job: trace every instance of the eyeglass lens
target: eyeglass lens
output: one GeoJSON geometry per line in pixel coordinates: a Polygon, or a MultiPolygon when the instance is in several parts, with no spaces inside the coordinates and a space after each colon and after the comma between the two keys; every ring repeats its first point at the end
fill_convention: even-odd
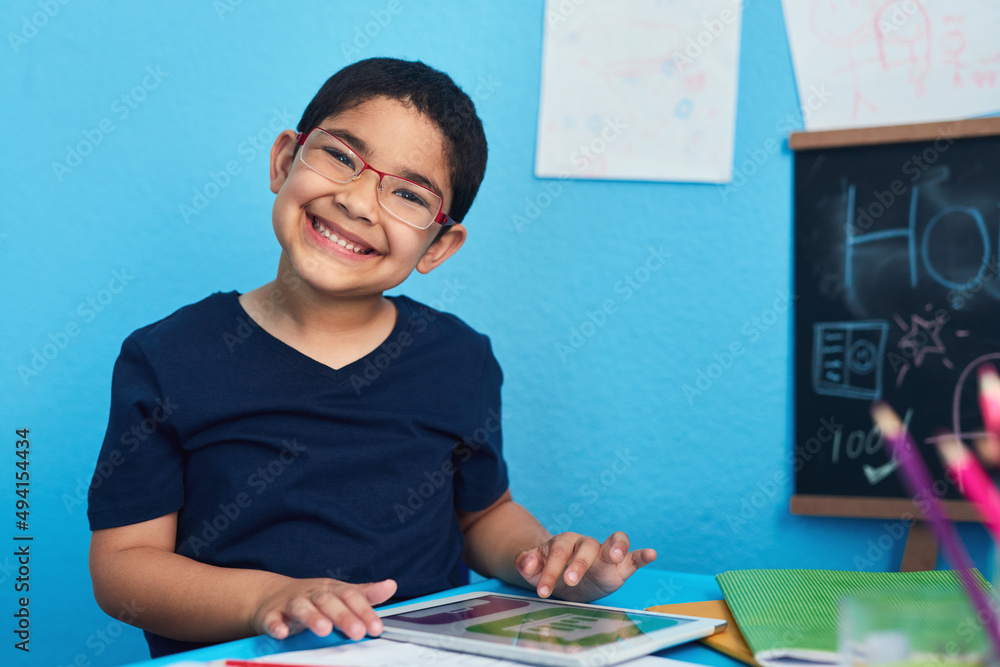
{"type": "MultiPolygon", "coordinates": [[[[435,192],[400,177],[385,173],[381,178],[378,190],[378,200],[383,208],[400,220],[414,227],[425,229],[431,225],[441,206],[441,199],[435,192]]],[[[301,159],[309,167],[330,180],[343,184],[351,181],[365,169],[365,163],[350,147],[336,137],[316,128],[310,135],[301,150],[301,159]]]]}

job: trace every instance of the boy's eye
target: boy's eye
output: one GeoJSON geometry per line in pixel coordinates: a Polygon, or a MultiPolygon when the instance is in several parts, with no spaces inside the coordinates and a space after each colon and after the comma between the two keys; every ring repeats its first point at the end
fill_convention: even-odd
{"type": "Polygon", "coordinates": [[[411,189],[402,188],[398,188],[393,191],[393,195],[400,198],[409,204],[426,208],[430,208],[430,207],[425,198],[415,191],[411,189]]]}
{"type": "Polygon", "coordinates": [[[337,166],[343,166],[353,171],[355,168],[354,161],[351,155],[341,150],[334,147],[326,147],[324,150],[331,161],[337,164],[337,166]]]}

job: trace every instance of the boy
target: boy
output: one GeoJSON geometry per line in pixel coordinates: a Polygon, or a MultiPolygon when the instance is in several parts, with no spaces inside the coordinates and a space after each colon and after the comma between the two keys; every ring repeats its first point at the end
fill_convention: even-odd
{"type": "Polygon", "coordinates": [[[445,75],[420,63],[374,58],[349,66],[329,79],[306,109],[297,131],[284,131],[273,144],[270,166],[274,232],[282,248],[276,280],[245,294],[217,293],[127,337],[114,369],[111,416],[90,494],[91,568],[96,600],[106,612],[119,617],[124,604],[140,610],[133,623],[145,630],[152,657],[261,633],[280,639],[307,628],[322,636],[336,628],[354,640],[383,630],[372,606],[460,585],[459,558],[480,573],[549,595],[579,600],[602,598],[657,555],[651,548],[629,552],[628,537],[618,531],[603,543],[569,532],[552,537],[510,494],[500,440],[500,371],[487,339],[452,316],[432,310],[405,297],[383,297],[413,271],[430,272],[458,250],[466,238],[464,219],[485,172],[486,140],[471,100],[445,75]]]}

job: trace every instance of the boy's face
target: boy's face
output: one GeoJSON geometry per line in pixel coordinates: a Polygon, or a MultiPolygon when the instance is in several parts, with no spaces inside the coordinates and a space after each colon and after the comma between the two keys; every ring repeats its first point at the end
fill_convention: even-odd
{"type": "MultiPolygon", "coordinates": [[[[425,274],[443,262],[464,243],[465,229],[461,224],[450,227],[437,243],[433,243],[441,228],[436,222],[427,229],[417,229],[392,216],[379,202],[377,194],[379,175],[369,169],[362,172],[356,180],[341,185],[308,168],[294,152],[295,132],[286,131],[276,139],[271,156],[271,188],[277,195],[273,209],[273,227],[290,270],[314,289],[333,296],[355,297],[377,295],[403,282],[415,268],[425,274]],[[351,250],[337,242],[339,238],[355,248],[351,250]]],[[[429,184],[442,198],[445,213],[451,206],[450,171],[445,155],[445,140],[439,129],[424,115],[389,98],[376,98],[323,120],[318,126],[345,141],[358,155],[375,169],[429,184]]]]}

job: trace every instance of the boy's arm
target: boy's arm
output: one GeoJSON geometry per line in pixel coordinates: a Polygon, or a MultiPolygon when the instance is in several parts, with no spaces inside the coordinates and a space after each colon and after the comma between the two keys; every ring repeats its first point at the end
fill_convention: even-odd
{"type": "Polygon", "coordinates": [[[639,568],[655,560],[656,552],[652,549],[629,550],[629,541],[625,532],[615,532],[602,544],[587,536],[568,532],[552,536],[526,508],[514,502],[509,490],[491,506],[481,511],[458,513],[465,540],[463,558],[467,565],[484,575],[500,578],[510,584],[535,589],[542,598],[551,595],[570,600],[591,601],[614,592],[639,568]]]}
{"type": "Polygon", "coordinates": [[[176,512],[146,522],[92,532],[90,553],[90,567],[96,601],[106,613],[150,632],[183,641],[219,642],[265,633],[279,639],[307,628],[324,637],[335,627],[353,639],[381,632],[383,626],[371,606],[392,597],[397,587],[392,580],[358,585],[327,579],[296,579],[262,571],[211,566],[174,553],[177,517],[176,512]]]}

